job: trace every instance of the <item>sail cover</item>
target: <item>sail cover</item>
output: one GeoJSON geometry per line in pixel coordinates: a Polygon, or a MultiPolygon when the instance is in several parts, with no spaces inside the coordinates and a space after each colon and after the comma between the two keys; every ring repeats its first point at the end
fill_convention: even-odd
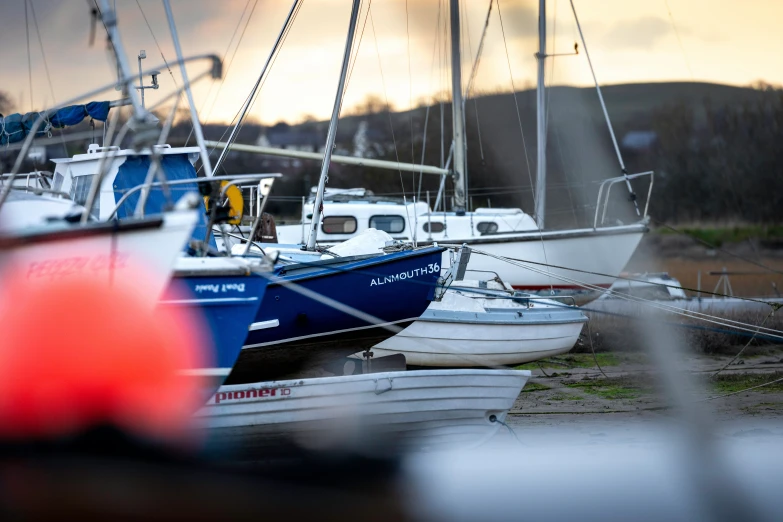
{"type": "MultiPolygon", "coordinates": [[[[119,201],[127,191],[144,184],[151,164],[149,155],[130,155],[119,168],[113,183],[115,203],[119,201]]],[[[187,192],[199,192],[198,185],[194,183],[171,185],[165,191],[161,186],[151,187],[145,206],[145,216],[161,214],[166,208],[170,207],[187,192]]],[[[163,155],[161,159],[161,167],[168,181],[196,179],[198,174],[185,153],[163,155]]],[[[118,209],[117,218],[121,219],[133,215],[141,194],[139,190],[129,196],[118,209]]],[[[192,238],[201,241],[205,239],[207,228],[206,209],[201,199],[200,207],[201,211],[198,222],[192,234],[192,238]]],[[[213,249],[217,249],[215,238],[211,234],[210,239],[210,245],[213,249]]]]}
{"type": "Polygon", "coordinates": [[[74,105],[51,111],[42,112],[31,112],[23,114],[17,113],[6,116],[0,115],[0,146],[21,141],[28,135],[39,115],[44,115],[45,120],[36,133],[36,137],[49,135],[52,128],[61,128],[78,124],[86,118],[102,121],[106,121],[110,107],[110,102],[106,101],[92,102],[83,105],[74,105]]]}

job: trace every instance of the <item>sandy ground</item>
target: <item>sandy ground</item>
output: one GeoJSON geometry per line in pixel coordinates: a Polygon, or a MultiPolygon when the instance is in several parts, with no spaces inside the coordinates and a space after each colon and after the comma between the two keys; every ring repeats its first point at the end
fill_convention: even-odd
{"type": "MultiPolygon", "coordinates": [[[[681,409],[673,409],[657,367],[642,352],[598,354],[603,374],[596,367],[592,354],[570,354],[524,366],[532,371],[533,376],[517,400],[507,419],[508,425],[522,442],[539,436],[554,441],[592,444],[598,441],[615,442],[638,440],[639,434],[667,426],[686,425],[700,415],[718,435],[730,437],[758,437],[770,440],[783,441],[783,382],[727,396],[722,396],[783,377],[783,348],[769,348],[765,354],[742,358],[724,370],[717,381],[709,377],[731,360],[731,356],[690,355],[685,358],[680,379],[687,386],[690,411],[684,415],[681,409]]],[[[512,434],[502,429],[497,438],[508,438],[512,434]]]]}

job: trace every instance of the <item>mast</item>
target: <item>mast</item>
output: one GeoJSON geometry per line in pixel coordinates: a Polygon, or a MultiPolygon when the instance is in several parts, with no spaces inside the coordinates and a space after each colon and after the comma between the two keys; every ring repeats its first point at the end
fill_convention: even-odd
{"type": "Polygon", "coordinates": [[[130,73],[131,69],[118,31],[116,13],[112,8],[108,0],[103,0],[101,7],[101,19],[106,28],[108,38],[113,50],[117,65],[125,79],[123,87],[134,109],[134,115],[138,120],[143,120],[147,113],[142,104],[139,95],[132,84],[134,79],[130,73]]]}
{"type": "Polygon", "coordinates": [[[465,211],[467,194],[466,174],[467,170],[466,153],[466,145],[464,129],[464,122],[461,74],[460,35],[459,0],[450,0],[451,46],[452,98],[453,146],[453,180],[455,188],[454,203],[454,210],[459,213],[465,211]]]}
{"type": "Polygon", "coordinates": [[[321,171],[311,221],[310,232],[306,248],[311,251],[315,248],[317,232],[321,217],[323,198],[332,152],[334,145],[346,78],[347,68],[349,63],[358,14],[361,0],[353,0],[352,8],[342,64],[333,110],[328,131],[321,171]]]}
{"type": "Polygon", "coordinates": [[[169,0],[162,0],[165,10],[177,58],[180,63],[180,69],[189,106],[192,121],[193,129],[200,152],[200,155],[204,172],[207,177],[211,177],[213,173],[211,162],[204,143],[204,137],[194,101],[186,68],[183,62],[183,57],[179,39],[169,0]]]}
{"type": "Polygon", "coordinates": [[[535,217],[539,230],[544,229],[545,221],[546,193],[546,143],[547,133],[546,125],[545,72],[546,50],[546,0],[539,0],[539,7],[538,31],[539,39],[539,50],[536,54],[537,64],[537,145],[537,168],[534,205],[535,203],[535,217]]]}

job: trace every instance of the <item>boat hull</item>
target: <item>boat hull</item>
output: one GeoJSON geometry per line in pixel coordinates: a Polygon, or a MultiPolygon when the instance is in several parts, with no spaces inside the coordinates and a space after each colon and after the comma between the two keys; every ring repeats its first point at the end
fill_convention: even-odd
{"type": "Polygon", "coordinates": [[[436,320],[417,320],[402,332],[376,345],[372,350],[376,357],[400,353],[404,355],[408,366],[433,367],[485,367],[517,365],[568,352],[576,344],[584,322],[552,324],[500,324],[466,319],[465,322],[444,322],[436,320]]]}
{"type": "Polygon", "coordinates": [[[92,223],[70,227],[44,227],[34,230],[19,230],[10,232],[0,237],[1,260],[4,266],[13,266],[15,271],[32,282],[45,282],[69,277],[89,275],[91,279],[109,284],[114,278],[131,277],[144,277],[144,284],[139,286],[139,290],[153,307],[169,283],[174,264],[184,248],[198,219],[197,211],[176,211],[163,214],[159,217],[140,219],[128,219],[117,222],[92,223]]]}
{"type": "MultiPolygon", "coordinates": [[[[209,351],[205,359],[209,365],[204,367],[183,369],[183,375],[199,378],[206,397],[211,396],[229,375],[240,354],[249,326],[257,313],[267,287],[268,279],[262,276],[244,273],[227,273],[221,274],[210,271],[199,273],[193,270],[176,273],[168,290],[166,298],[161,300],[159,306],[174,307],[190,315],[202,325],[204,334],[208,337],[203,344],[209,351]]],[[[212,260],[208,258],[202,261],[208,262],[212,260]]]]}
{"type": "Polygon", "coordinates": [[[199,420],[217,440],[241,446],[244,452],[251,453],[271,448],[283,441],[293,440],[299,445],[337,450],[341,448],[387,450],[391,447],[412,450],[463,449],[478,446],[495,434],[530,376],[530,372],[507,370],[422,370],[270,382],[222,387],[196,415],[199,420]]]}
{"type": "MultiPolygon", "coordinates": [[[[520,290],[533,293],[543,292],[548,295],[552,289],[557,294],[567,294],[582,293],[582,302],[598,298],[599,292],[586,290],[583,284],[608,288],[622,271],[630,259],[647,229],[644,224],[636,225],[541,233],[531,232],[493,236],[489,235],[466,239],[451,240],[456,243],[464,243],[475,249],[485,251],[493,255],[523,261],[513,265],[503,260],[475,253],[471,256],[468,268],[468,277],[474,277],[478,274],[472,271],[497,273],[503,281],[520,290]],[[561,269],[556,267],[572,268],[579,271],[561,269]]],[[[448,267],[448,260],[444,257],[444,262],[448,267]]]]}
{"type": "Polygon", "coordinates": [[[272,279],[238,361],[228,381],[233,384],[276,379],[320,366],[324,361],[346,356],[364,350],[401,331],[423,313],[433,298],[440,271],[441,248],[431,248],[367,257],[330,264],[301,264],[283,271],[272,279]],[[358,318],[351,310],[358,311],[358,318]]]}

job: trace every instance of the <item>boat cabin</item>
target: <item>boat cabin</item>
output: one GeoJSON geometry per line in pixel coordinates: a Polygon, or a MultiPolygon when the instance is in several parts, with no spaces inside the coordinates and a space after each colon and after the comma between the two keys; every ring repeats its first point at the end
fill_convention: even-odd
{"type": "MultiPolygon", "coordinates": [[[[368,195],[361,189],[325,194],[321,224],[318,230],[318,241],[322,243],[338,243],[351,238],[370,228],[384,231],[397,240],[440,241],[454,240],[508,233],[538,230],[532,217],[517,208],[505,208],[501,209],[483,208],[461,214],[453,212],[433,212],[425,202],[407,203],[400,199],[380,197],[368,195]]],[[[301,224],[277,226],[278,240],[282,243],[303,243],[308,233],[312,215],[312,200],[305,204],[301,224]]]]}
{"type": "MultiPolygon", "coordinates": [[[[70,158],[52,159],[56,165],[52,182],[52,189],[69,194],[72,200],[79,205],[85,205],[91,186],[103,163],[108,163],[99,194],[91,213],[96,219],[105,220],[115,216],[115,208],[123,196],[133,188],[144,184],[150,167],[152,151],[148,150],[137,151],[130,149],[121,150],[117,147],[102,147],[92,143],[85,154],[77,154],[70,158]]],[[[172,148],[167,144],[156,148],[161,156],[161,165],[167,180],[182,179],[195,179],[197,174],[193,165],[200,155],[198,147],[172,148]]],[[[158,213],[165,202],[163,193],[160,188],[152,188],[144,211],[151,213],[158,213]]],[[[116,217],[122,218],[134,213],[141,191],[137,190],[128,197],[116,210],[116,217]]],[[[198,190],[195,184],[169,188],[173,202],[186,192],[198,190]]]]}

